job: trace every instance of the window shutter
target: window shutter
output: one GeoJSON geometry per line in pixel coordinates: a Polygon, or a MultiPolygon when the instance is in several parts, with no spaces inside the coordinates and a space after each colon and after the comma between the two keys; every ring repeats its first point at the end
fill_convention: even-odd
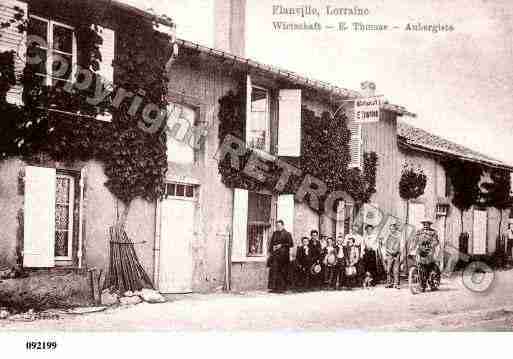
{"type": "Polygon", "coordinates": [[[25,170],[24,218],[24,244],[23,263],[24,267],[41,268],[54,267],[55,233],[55,201],[56,179],[56,170],[51,168],[47,168],[27,166],[25,170]]]}
{"type": "Polygon", "coordinates": [[[243,189],[236,189],[234,191],[233,216],[232,229],[232,260],[240,259],[246,257],[247,237],[248,208],[248,191],[243,189]]]}
{"type": "Polygon", "coordinates": [[[250,141],[249,136],[248,124],[249,120],[251,117],[251,111],[252,99],[251,101],[252,93],[252,82],[251,77],[248,73],[246,79],[246,122],[244,128],[245,133],[243,134],[244,138],[244,142],[248,145],[250,141]]]}
{"type": "MultiPolygon", "coordinates": [[[[25,65],[26,39],[26,33],[19,33],[15,22],[14,24],[7,28],[0,29],[0,51],[15,51],[15,72],[17,79],[22,75],[25,65]]],[[[25,19],[27,15],[27,3],[16,0],[3,0],[0,6],[0,23],[9,22],[17,12],[14,7],[18,7],[23,10],[25,19]]],[[[22,103],[22,86],[18,83],[10,89],[6,96],[9,103],[21,105],[22,103]]]]}
{"type": "MultiPolygon", "coordinates": [[[[104,27],[98,26],[99,34],[102,38],[103,41],[99,48],[102,58],[99,69],[98,74],[102,76],[103,80],[107,87],[111,87],[114,82],[114,71],[113,62],[115,58],[115,32],[112,30],[104,27]]],[[[112,115],[107,113],[103,114],[96,117],[100,120],[110,122],[112,119],[112,115]]]]}
{"type": "Polygon", "coordinates": [[[291,156],[296,157],[300,156],[301,148],[301,89],[285,89],[279,91],[279,107],[278,150],[278,156],[291,156]]]}
{"type": "Polygon", "coordinates": [[[290,232],[293,237],[294,233],[294,194],[286,194],[284,195],[279,195],[277,205],[277,220],[283,220],[284,222],[285,229],[290,232]]]}
{"type": "Polygon", "coordinates": [[[361,147],[362,145],[362,141],[361,137],[362,135],[362,131],[361,124],[355,122],[354,120],[349,123],[349,129],[351,133],[350,146],[350,157],[351,161],[349,167],[356,167],[361,168],[361,164],[362,151],[361,147]]]}

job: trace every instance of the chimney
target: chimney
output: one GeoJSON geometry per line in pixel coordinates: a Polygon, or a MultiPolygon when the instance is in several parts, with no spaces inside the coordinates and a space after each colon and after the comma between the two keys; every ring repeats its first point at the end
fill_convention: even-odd
{"type": "Polygon", "coordinates": [[[246,9],[246,0],[214,0],[214,47],[223,51],[225,51],[240,57],[245,57],[246,9]]]}
{"type": "Polygon", "coordinates": [[[361,92],[364,97],[371,97],[375,96],[375,94],[376,86],[374,82],[369,81],[365,81],[361,83],[361,92]]]}

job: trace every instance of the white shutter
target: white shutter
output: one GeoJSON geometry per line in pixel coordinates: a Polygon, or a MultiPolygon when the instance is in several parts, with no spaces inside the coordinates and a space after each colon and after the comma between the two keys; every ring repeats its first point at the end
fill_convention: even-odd
{"type": "Polygon", "coordinates": [[[296,157],[300,156],[301,148],[301,89],[284,89],[279,91],[279,107],[278,150],[278,156],[292,156],[296,157]]]}
{"type": "Polygon", "coordinates": [[[246,80],[246,120],[245,129],[244,140],[247,145],[250,141],[249,136],[250,132],[248,128],[250,121],[251,117],[252,95],[252,83],[251,76],[247,73],[246,80]]]}
{"type": "Polygon", "coordinates": [[[24,239],[23,262],[23,267],[42,268],[54,267],[55,231],[55,202],[56,180],[56,170],[51,168],[47,168],[27,166],[25,170],[24,216],[24,239]]]}
{"type": "MultiPolygon", "coordinates": [[[[112,30],[104,27],[98,26],[99,34],[102,38],[103,41],[99,48],[102,58],[102,59],[98,73],[102,76],[103,80],[107,87],[113,87],[114,77],[114,71],[113,62],[115,58],[115,32],[112,30]]],[[[105,115],[99,115],[96,117],[100,120],[110,122],[112,119],[112,115],[108,113],[103,114],[105,115]]]]}
{"type": "Polygon", "coordinates": [[[294,196],[295,195],[291,194],[278,195],[277,210],[277,220],[283,220],[285,229],[291,233],[294,237],[294,196]]]}
{"type": "Polygon", "coordinates": [[[362,129],[361,124],[355,122],[354,120],[349,123],[349,129],[351,133],[350,146],[350,167],[356,167],[361,168],[362,162],[361,158],[362,156],[362,129]]]}
{"type": "Polygon", "coordinates": [[[115,31],[104,27],[98,26],[99,34],[102,38],[103,42],[99,47],[102,58],[100,65],[100,69],[98,72],[107,82],[112,84],[114,80],[114,72],[113,63],[115,56],[115,31]]]}
{"type": "Polygon", "coordinates": [[[233,213],[232,226],[232,261],[240,260],[246,257],[247,237],[248,208],[248,191],[243,189],[236,189],[234,191],[233,213]]]}
{"type": "MultiPolygon", "coordinates": [[[[9,26],[11,27],[0,29],[0,51],[8,51],[13,50],[15,53],[15,69],[16,77],[18,78],[22,75],[25,65],[26,41],[26,33],[19,33],[17,27],[17,21],[9,26]]],[[[16,0],[3,0],[0,6],[0,23],[9,22],[17,12],[14,7],[18,7],[23,10],[26,19],[27,13],[27,3],[16,0]]],[[[21,84],[14,85],[7,94],[7,102],[22,105],[22,88],[21,84]]]]}

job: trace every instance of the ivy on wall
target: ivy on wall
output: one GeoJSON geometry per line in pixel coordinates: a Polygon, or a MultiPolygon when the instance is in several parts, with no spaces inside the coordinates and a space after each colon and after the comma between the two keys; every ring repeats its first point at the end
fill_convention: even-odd
{"type": "Polygon", "coordinates": [[[490,171],[490,177],[491,181],[486,182],[481,185],[484,190],[482,195],[484,204],[490,206],[497,208],[499,212],[498,234],[500,239],[503,219],[503,211],[508,208],[510,208],[513,203],[513,199],[511,195],[511,187],[510,174],[508,171],[501,169],[494,169],[490,171]]]}
{"type": "MultiPolygon", "coordinates": [[[[100,69],[102,59],[99,49],[102,41],[97,24],[102,23],[106,10],[89,1],[65,2],[69,7],[63,7],[62,1],[44,1],[34,2],[34,9],[50,17],[55,14],[62,14],[70,25],[74,26],[77,39],[78,65],[92,77],[91,85],[85,89],[64,90],[63,85],[44,86],[31,65],[26,65],[22,78],[14,79],[13,53],[0,53],[0,110],[5,120],[0,123],[0,150],[1,158],[20,156],[29,161],[34,161],[39,153],[43,153],[53,160],[71,162],[95,159],[102,162],[107,179],[106,186],[125,206],[120,222],[124,224],[131,201],[138,197],[148,200],[155,200],[164,194],[167,163],[165,133],[161,127],[158,131],[144,131],[137,126],[145,123],[142,112],[146,104],[154,104],[159,108],[165,108],[167,102],[165,97],[168,80],[165,75],[165,65],[171,55],[168,37],[155,32],[151,21],[123,13],[116,14],[116,21],[131,31],[118,31],[114,67],[116,87],[100,103],[92,104],[85,100],[94,94],[99,76],[96,72],[100,69]],[[120,88],[138,95],[140,99],[140,106],[135,110],[130,108],[131,101],[122,102],[120,106],[113,106],[112,100],[115,92],[120,88]],[[23,107],[6,103],[5,93],[18,82],[23,85],[23,107]],[[90,118],[106,112],[113,114],[112,122],[103,122],[90,118]],[[50,109],[57,109],[68,113],[55,112],[50,109]]],[[[29,57],[35,48],[29,44],[27,50],[29,57]]],[[[26,26],[18,31],[26,31],[26,26]]],[[[104,90],[109,85],[102,84],[104,90]]]]}
{"type": "Polygon", "coordinates": [[[454,191],[452,202],[454,206],[460,210],[461,228],[461,233],[463,233],[463,214],[474,205],[482,203],[482,192],[479,185],[483,172],[483,168],[479,164],[453,159],[443,162],[443,164],[445,171],[449,178],[454,191]]]}
{"type": "MultiPolygon", "coordinates": [[[[264,165],[266,175],[264,181],[248,176],[243,170],[254,153],[253,149],[245,149],[244,154],[239,156],[239,168],[233,168],[229,155],[219,161],[218,168],[222,178],[222,182],[229,188],[241,188],[253,191],[267,190],[281,194],[286,193],[297,193],[305,175],[311,175],[324,183],[327,188],[326,195],[319,199],[319,204],[314,206],[308,195],[305,199],[312,208],[320,212],[324,210],[324,202],[330,193],[337,191],[344,191],[352,197],[357,205],[368,202],[376,189],[377,154],[373,152],[364,154],[363,172],[357,168],[347,168],[350,161],[349,144],[350,132],[346,124],[348,119],[342,111],[335,118],[326,111],[319,116],[313,111],[303,106],[301,112],[302,133],[301,154],[299,158],[282,157],[271,160],[260,157],[260,162],[264,165]],[[285,187],[277,190],[276,185],[283,172],[283,166],[278,165],[277,161],[283,161],[302,171],[300,176],[292,174],[285,187]]],[[[228,134],[242,140],[245,132],[244,126],[246,122],[245,100],[244,91],[235,92],[230,91],[219,100],[219,128],[218,137],[221,144],[228,134]]]]}

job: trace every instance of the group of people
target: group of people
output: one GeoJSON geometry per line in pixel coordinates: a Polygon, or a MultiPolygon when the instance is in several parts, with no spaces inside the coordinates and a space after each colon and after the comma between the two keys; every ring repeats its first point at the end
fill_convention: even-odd
{"type": "MultiPolygon", "coordinates": [[[[355,287],[371,287],[384,281],[387,288],[400,288],[401,239],[403,235],[400,229],[400,224],[395,222],[391,223],[385,238],[378,236],[378,230],[372,224],[365,224],[361,235],[360,231],[361,227],[355,224],[350,233],[344,236],[340,235],[335,239],[331,237],[320,237],[319,232],[315,229],[311,231],[309,237],[303,236],[296,249],[296,260],[290,263],[290,250],[294,245],[291,234],[285,230],[284,223],[281,219],[277,224],[277,229],[270,238],[268,263],[269,271],[269,280],[268,287],[271,292],[283,292],[292,286],[296,289],[301,291],[325,289],[337,290],[342,289],[351,289],[355,287]]],[[[423,228],[416,233],[415,240],[415,249],[423,259],[418,261],[422,273],[427,272],[434,261],[432,248],[439,244],[436,231],[431,228],[432,221],[426,219],[422,221],[423,228]],[[428,257],[424,254],[429,252],[428,257]]],[[[421,278],[423,287],[427,287],[425,278],[421,278]]]]}

